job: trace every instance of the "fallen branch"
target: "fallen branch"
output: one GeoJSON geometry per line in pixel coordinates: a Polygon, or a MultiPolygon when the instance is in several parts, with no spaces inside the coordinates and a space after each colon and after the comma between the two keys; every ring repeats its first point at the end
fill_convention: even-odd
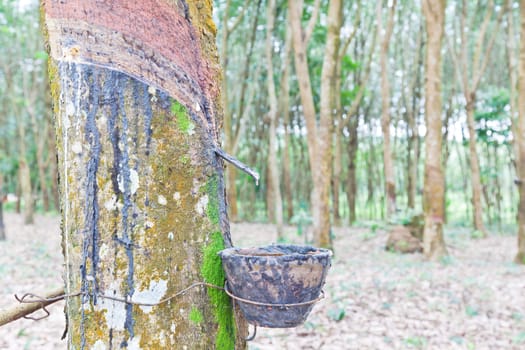
{"type": "Polygon", "coordinates": [[[64,288],[62,287],[54,290],[50,292],[44,296],[45,301],[33,302],[28,303],[24,302],[10,309],[0,310],[0,327],[6,324],[14,321],[23,317],[26,317],[32,313],[41,309],[43,309],[47,312],[44,307],[63,299],[64,293],[64,288]]]}

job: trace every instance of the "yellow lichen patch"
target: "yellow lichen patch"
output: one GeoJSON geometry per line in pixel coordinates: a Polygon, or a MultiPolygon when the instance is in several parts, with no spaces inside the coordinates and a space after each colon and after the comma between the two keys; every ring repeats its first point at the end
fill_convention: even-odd
{"type": "MultiPolygon", "coordinates": [[[[53,58],[49,57],[48,60],[48,70],[49,82],[50,92],[52,99],[52,103],[54,115],[57,116],[59,112],[59,107],[60,85],[59,81],[58,69],[57,65],[53,58]]],[[[57,130],[58,133],[62,130],[57,130]]]]}
{"type": "Polygon", "coordinates": [[[85,334],[86,342],[93,344],[97,341],[95,340],[104,338],[105,334],[108,330],[105,326],[105,319],[104,312],[98,311],[91,311],[87,310],[89,311],[85,311],[85,322],[91,323],[99,325],[99,327],[93,327],[89,328],[85,334]]]}

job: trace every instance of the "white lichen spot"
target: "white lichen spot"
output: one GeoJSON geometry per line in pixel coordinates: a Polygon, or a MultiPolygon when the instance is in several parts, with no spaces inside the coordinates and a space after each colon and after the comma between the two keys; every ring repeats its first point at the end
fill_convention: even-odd
{"type": "Polygon", "coordinates": [[[200,104],[197,102],[195,104],[195,110],[198,112],[202,111],[201,110],[200,104]]]}
{"type": "Polygon", "coordinates": [[[160,344],[162,348],[166,348],[166,338],[165,331],[163,330],[161,330],[158,335],[158,339],[160,344]]]}
{"type": "Polygon", "coordinates": [[[66,112],[62,119],[63,127],[67,129],[68,128],[71,126],[71,122],[70,121],[69,116],[74,116],[76,115],[76,111],[75,104],[72,102],[74,101],[68,101],[66,104],[66,109],[65,107],[66,112]]]}
{"type": "Polygon", "coordinates": [[[163,275],[167,276],[168,275],[168,271],[165,270],[163,273],[163,275]]]}
{"type": "Polygon", "coordinates": [[[109,211],[113,211],[113,210],[117,209],[117,196],[113,194],[110,199],[105,202],[104,205],[105,209],[109,211]]]}
{"type": "Polygon", "coordinates": [[[173,195],[173,199],[178,202],[180,200],[181,196],[182,195],[178,192],[175,192],[173,195]]]}
{"type": "Polygon", "coordinates": [[[104,262],[106,257],[109,251],[109,248],[107,244],[103,243],[100,247],[99,252],[99,256],[104,262]]]}
{"type": "Polygon", "coordinates": [[[144,225],[146,229],[149,229],[154,227],[155,225],[155,223],[151,221],[145,221],[144,225]]]}
{"type": "Polygon", "coordinates": [[[79,142],[74,142],[71,147],[71,150],[76,154],[81,154],[82,152],[82,144],[79,142]]]}
{"type": "Polygon", "coordinates": [[[103,341],[101,340],[97,340],[93,346],[92,346],[91,350],[106,350],[107,348],[103,341]]]}
{"type": "Polygon", "coordinates": [[[183,316],[184,316],[185,312],[184,308],[180,308],[179,310],[179,314],[183,316]]]}
{"type": "Polygon", "coordinates": [[[106,116],[102,115],[97,121],[97,125],[99,129],[103,129],[106,128],[107,123],[107,119],[106,116]]]}
{"type": "Polygon", "coordinates": [[[127,349],[130,350],[139,350],[143,349],[140,346],[140,336],[138,337],[134,337],[129,340],[128,343],[127,349]]]}
{"type": "Polygon", "coordinates": [[[130,189],[132,194],[136,193],[139,187],[139,176],[136,170],[131,169],[130,172],[131,187],[130,189]]]}
{"type": "Polygon", "coordinates": [[[157,200],[159,204],[164,206],[167,205],[167,201],[166,197],[165,197],[162,195],[158,195],[158,196],[157,200]]]}
{"type": "Polygon", "coordinates": [[[188,135],[191,136],[195,134],[195,127],[193,123],[190,123],[187,131],[188,135]]]}
{"type": "Polygon", "coordinates": [[[148,92],[151,96],[150,100],[155,103],[158,100],[156,96],[156,88],[152,86],[149,86],[148,88],[148,92]]]}
{"type": "Polygon", "coordinates": [[[173,240],[174,238],[174,233],[173,232],[169,232],[168,234],[168,238],[169,240],[173,240]]]}
{"type": "MultiPolygon", "coordinates": [[[[130,169],[129,171],[130,193],[131,195],[135,194],[139,187],[139,177],[137,171],[133,169],[130,169]]],[[[125,193],[125,183],[122,174],[119,174],[117,179],[119,190],[123,193],[125,193]]]]}
{"type": "MultiPolygon", "coordinates": [[[[167,280],[162,280],[156,281],[150,281],[149,289],[142,291],[135,291],[132,297],[132,301],[140,303],[148,303],[153,304],[159,302],[165,294],[167,290],[167,280]]],[[[151,306],[139,306],[145,314],[151,312],[152,308],[151,306]]]]}
{"type": "Polygon", "coordinates": [[[203,215],[208,204],[208,197],[205,193],[201,198],[200,197],[195,207],[195,211],[196,210],[198,214],[203,215]]]}
{"type": "MultiPolygon", "coordinates": [[[[96,307],[100,310],[105,311],[106,324],[108,328],[111,328],[117,331],[122,331],[125,329],[126,313],[126,304],[119,301],[109,300],[110,299],[101,298],[102,300],[100,304],[96,307]]],[[[113,281],[105,291],[104,295],[119,298],[124,298],[119,292],[120,288],[120,281],[113,281]],[[114,291],[118,291],[115,294],[114,291]]]]}
{"type": "Polygon", "coordinates": [[[172,333],[174,333],[176,329],[176,324],[174,323],[172,323],[170,329],[172,333]]]}

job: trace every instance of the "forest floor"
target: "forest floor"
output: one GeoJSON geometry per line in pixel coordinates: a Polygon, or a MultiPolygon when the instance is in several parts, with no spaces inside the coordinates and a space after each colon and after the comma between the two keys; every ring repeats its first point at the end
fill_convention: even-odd
{"type": "MultiPolygon", "coordinates": [[[[324,289],[327,297],[317,304],[304,325],[291,329],[277,329],[259,328],[255,340],[249,343],[249,350],[284,349],[479,349],[525,349],[525,267],[516,265],[511,262],[516,250],[516,236],[493,235],[485,239],[473,239],[465,231],[448,229],[445,236],[451,256],[436,263],[425,262],[420,254],[401,255],[384,251],[387,233],[381,230],[374,232],[366,228],[335,228],[335,258],[324,289]]],[[[15,305],[13,294],[29,292],[42,293],[61,285],[62,258],[60,245],[59,218],[52,216],[37,216],[35,225],[23,226],[21,217],[8,212],[5,216],[8,240],[0,243],[0,309],[15,305]]],[[[52,316],[40,321],[19,320],[0,328],[0,349],[20,350],[25,349],[66,349],[66,344],[60,338],[64,329],[63,301],[49,307],[52,316]]],[[[233,224],[232,230],[235,246],[246,246],[272,243],[275,239],[273,227],[265,224],[233,224]]],[[[286,236],[291,242],[302,243],[304,238],[297,235],[294,227],[286,227],[286,236]]]]}

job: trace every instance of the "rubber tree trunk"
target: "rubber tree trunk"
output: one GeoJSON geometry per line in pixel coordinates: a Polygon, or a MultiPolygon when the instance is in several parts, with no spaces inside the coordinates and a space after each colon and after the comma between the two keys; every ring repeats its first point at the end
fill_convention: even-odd
{"type": "MultiPolygon", "coordinates": [[[[32,192],[32,187],[31,183],[30,170],[29,166],[28,166],[26,157],[22,154],[19,160],[19,177],[21,192],[23,199],[24,205],[23,210],[24,220],[24,224],[29,225],[34,224],[34,200],[32,192]]],[[[21,144],[24,141],[20,141],[21,144]]]]}
{"type": "Polygon", "coordinates": [[[391,102],[390,83],[388,73],[388,62],[390,41],[393,30],[395,9],[397,1],[393,1],[389,10],[388,17],[382,25],[384,31],[381,42],[381,57],[380,61],[381,71],[381,99],[382,103],[381,124],[383,139],[383,158],[386,202],[387,216],[389,218],[396,212],[396,197],[395,180],[394,161],[392,151],[390,130],[391,124],[390,106],[391,102]]]}
{"type": "MultiPolygon", "coordinates": [[[[25,126],[22,119],[17,122],[18,129],[19,145],[20,152],[19,161],[19,181],[20,191],[24,204],[24,209],[23,213],[24,219],[24,224],[29,225],[34,223],[34,202],[32,188],[30,170],[27,160],[25,138],[25,126]]],[[[18,196],[18,197],[20,201],[20,196],[18,196]]]]}
{"type": "Polygon", "coordinates": [[[519,195],[518,220],[518,252],[515,258],[515,263],[525,264],[525,103],[523,103],[525,96],[525,0],[520,0],[520,7],[521,24],[520,37],[520,45],[518,83],[518,95],[520,103],[518,103],[518,121],[517,125],[518,135],[515,137],[519,154],[517,156],[517,163],[519,195]]]}
{"type": "Polygon", "coordinates": [[[487,237],[487,233],[483,221],[482,193],[482,189],[479,160],[477,149],[477,144],[475,126],[474,114],[475,98],[474,93],[470,93],[470,97],[466,97],[467,103],[466,108],[467,120],[467,124],[469,135],[469,151],[471,175],[472,198],[473,210],[473,219],[474,229],[482,233],[483,237],[487,237]]]}
{"type": "Polygon", "coordinates": [[[267,28],[265,52],[268,77],[267,82],[269,106],[269,110],[268,114],[270,121],[268,133],[268,155],[267,162],[269,178],[269,186],[267,194],[269,212],[268,219],[276,224],[277,237],[278,241],[283,239],[283,207],[281,191],[280,189],[281,185],[279,170],[278,155],[277,129],[278,123],[278,102],[274,80],[274,70],[272,58],[273,50],[273,34],[275,18],[276,4],[275,0],[269,0],[267,7],[267,28]]]}
{"type": "Polygon", "coordinates": [[[426,22],[427,36],[426,72],[425,87],[425,111],[427,131],[425,138],[425,157],[423,205],[425,217],[425,222],[423,238],[423,247],[426,258],[430,260],[436,260],[448,254],[446,248],[443,235],[444,211],[444,178],[442,160],[442,125],[441,116],[442,110],[441,89],[442,79],[441,58],[442,38],[443,40],[446,0],[433,1],[429,0],[422,0],[422,7],[426,22]]]}
{"type": "Polygon", "coordinates": [[[224,285],[224,275],[217,252],[231,244],[224,195],[223,164],[216,156],[220,119],[220,72],[215,44],[216,29],[211,19],[211,1],[176,2],[147,0],[136,2],[117,0],[110,2],[75,0],[65,2],[45,0],[42,9],[50,55],[50,79],[54,105],[59,166],[66,293],[82,293],[67,299],[68,349],[107,349],[118,348],[141,349],[179,348],[181,344],[200,349],[245,349],[245,322],[235,318],[230,300],[224,292],[216,289],[197,287],[178,297],[156,306],[141,306],[106,298],[115,297],[145,303],[156,303],[175,294],[195,282],[204,281],[220,286],[224,285]]]}
{"type": "Polygon", "coordinates": [[[334,90],[337,54],[339,49],[341,24],[342,2],[338,0],[330,0],[328,8],[326,44],[321,75],[320,98],[320,113],[319,124],[317,121],[311,83],[309,76],[307,49],[309,34],[301,25],[303,6],[302,2],[289,1],[289,22],[291,27],[294,52],[294,62],[300,93],[307,132],[308,153],[313,187],[311,193],[311,207],[313,219],[313,234],[315,244],[321,247],[332,248],[330,213],[330,194],[332,154],[333,122],[333,95],[334,90]]]}
{"type": "Polygon", "coordinates": [[[3,192],[3,179],[1,175],[0,176],[0,241],[6,240],[6,233],[4,221],[3,210],[3,204],[5,196],[3,192]]]}

